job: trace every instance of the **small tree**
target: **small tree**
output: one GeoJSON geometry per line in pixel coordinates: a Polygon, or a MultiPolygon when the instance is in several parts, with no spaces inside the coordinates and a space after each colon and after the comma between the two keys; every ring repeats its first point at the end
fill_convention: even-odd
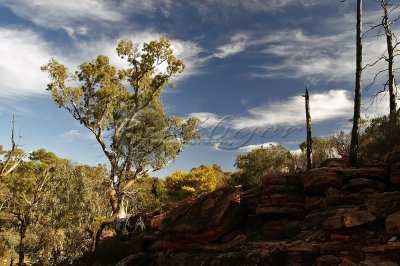
{"type": "Polygon", "coordinates": [[[125,217],[124,202],[125,193],[138,177],[148,172],[160,169],[176,158],[184,145],[197,136],[196,130],[200,120],[194,118],[190,118],[184,121],[177,117],[166,115],[160,100],[160,96],[164,87],[173,85],[171,78],[185,69],[183,61],[175,57],[167,39],[162,38],[157,41],[152,41],[144,44],[141,50],[130,41],[121,41],[116,49],[119,56],[127,60],[129,67],[120,71],[110,64],[108,57],[101,55],[91,63],[84,63],[80,65],[76,74],[69,73],[66,67],[53,59],[41,69],[48,72],[51,80],[47,87],[58,106],[64,108],[77,120],[92,132],[108,160],[111,166],[109,180],[111,185],[109,196],[113,215],[104,221],[98,233],[98,239],[104,226],[117,219],[125,217]],[[80,86],[73,86],[75,80],[79,81],[80,86]]]}
{"type": "Polygon", "coordinates": [[[251,184],[259,184],[265,174],[278,173],[287,172],[295,169],[291,169],[292,163],[292,157],[289,150],[280,145],[271,145],[264,148],[264,147],[253,150],[248,153],[239,155],[236,159],[235,166],[242,170],[242,174],[246,176],[249,180],[251,184]]]}
{"type": "Polygon", "coordinates": [[[218,184],[218,176],[220,173],[220,169],[207,165],[203,165],[196,168],[191,169],[189,173],[181,171],[177,171],[166,177],[165,184],[168,197],[173,201],[177,201],[198,193],[206,192],[215,190],[218,184]]]}

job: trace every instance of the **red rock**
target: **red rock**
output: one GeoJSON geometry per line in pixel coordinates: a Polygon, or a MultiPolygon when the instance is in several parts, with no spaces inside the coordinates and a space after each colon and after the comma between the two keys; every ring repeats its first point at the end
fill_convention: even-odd
{"type": "Polygon", "coordinates": [[[381,166],[377,167],[373,167],[353,168],[327,168],[341,176],[343,180],[347,180],[361,178],[368,178],[379,179],[383,181],[388,177],[388,170],[386,166],[381,166]]]}
{"type": "Polygon", "coordinates": [[[157,224],[157,228],[165,235],[165,240],[183,243],[204,243],[211,242],[219,238],[223,235],[231,231],[241,223],[244,217],[245,211],[241,202],[241,196],[242,192],[240,187],[224,187],[209,193],[203,194],[197,197],[187,199],[182,202],[174,209],[166,213],[163,217],[159,217],[153,224],[157,224]]]}
{"type": "Polygon", "coordinates": [[[385,226],[386,224],[386,232],[391,235],[400,235],[400,212],[396,212],[396,213],[389,215],[386,219],[385,226]]]}
{"type": "Polygon", "coordinates": [[[186,249],[193,250],[198,250],[206,252],[221,252],[229,250],[236,248],[240,248],[244,244],[247,239],[245,235],[241,234],[230,241],[225,243],[199,243],[195,242],[189,243],[176,242],[168,240],[161,239],[161,240],[155,242],[151,247],[152,250],[188,250],[186,249]]]}
{"type": "Polygon", "coordinates": [[[332,241],[344,243],[349,243],[351,239],[350,236],[346,235],[334,234],[333,233],[330,237],[332,241]]]}
{"type": "Polygon", "coordinates": [[[332,255],[326,255],[319,257],[316,261],[317,266],[332,266],[341,265],[339,264],[343,261],[340,258],[332,255]]]}
{"type": "Polygon", "coordinates": [[[400,162],[399,162],[392,165],[390,171],[390,183],[395,185],[400,186],[400,162]]]}
{"type": "Polygon", "coordinates": [[[357,178],[355,179],[351,179],[348,184],[342,187],[341,190],[344,190],[352,192],[366,192],[383,191],[388,190],[388,186],[383,182],[384,180],[380,181],[364,178],[357,178]]]}
{"type": "Polygon", "coordinates": [[[280,219],[282,220],[280,220],[266,221],[263,225],[262,229],[263,235],[265,238],[270,239],[285,239],[290,238],[296,235],[300,232],[302,227],[303,221],[299,220],[280,219]]]}
{"type": "Polygon", "coordinates": [[[343,214],[343,221],[345,226],[348,227],[352,227],[357,226],[371,222],[375,220],[376,218],[370,211],[366,210],[357,210],[347,213],[343,214]]]}
{"type": "Polygon", "coordinates": [[[145,255],[147,254],[143,253],[137,253],[139,254],[134,254],[127,257],[117,263],[116,266],[121,266],[138,265],[143,265],[146,261],[147,259],[145,255]]]}
{"type": "Polygon", "coordinates": [[[385,252],[385,245],[375,245],[371,246],[368,246],[361,248],[362,251],[366,253],[380,253],[385,252]]]}
{"type": "Polygon", "coordinates": [[[328,217],[322,222],[321,227],[324,229],[328,229],[332,230],[335,229],[339,229],[343,227],[344,227],[343,216],[341,215],[336,215],[338,216],[328,217]]]}
{"type": "Polygon", "coordinates": [[[301,179],[303,186],[305,192],[313,194],[322,194],[330,187],[339,188],[342,184],[342,179],[339,175],[332,171],[327,168],[316,168],[318,169],[313,169],[304,173],[301,179]]]}
{"type": "Polygon", "coordinates": [[[305,199],[305,210],[309,212],[310,211],[314,210],[319,209],[324,206],[324,197],[314,197],[306,196],[305,199]]]}
{"type": "Polygon", "coordinates": [[[385,247],[385,250],[388,251],[400,251],[400,242],[388,242],[385,247]]]}

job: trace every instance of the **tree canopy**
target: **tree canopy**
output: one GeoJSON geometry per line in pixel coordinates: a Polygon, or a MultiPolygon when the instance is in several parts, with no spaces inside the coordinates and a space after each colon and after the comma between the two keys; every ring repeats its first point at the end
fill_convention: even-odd
{"type": "Polygon", "coordinates": [[[93,62],[81,64],[74,74],[70,73],[66,66],[53,59],[46,65],[42,67],[42,71],[47,71],[51,81],[47,87],[55,102],[61,107],[65,109],[77,120],[92,132],[102,149],[110,164],[111,168],[109,179],[111,184],[109,194],[113,215],[109,221],[124,216],[124,194],[137,178],[149,172],[160,169],[175,159],[183,146],[197,136],[198,119],[193,117],[184,119],[166,114],[159,97],[166,86],[173,87],[172,77],[182,72],[185,66],[182,60],[175,57],[169,41],[165,37],[142,45],[141,50],[138,44],[123,39],[116,49],[118,56],[127,61],[128,67],[124,69],[118,69],[110,64],[109,57],[100,54],[93,62]]]}

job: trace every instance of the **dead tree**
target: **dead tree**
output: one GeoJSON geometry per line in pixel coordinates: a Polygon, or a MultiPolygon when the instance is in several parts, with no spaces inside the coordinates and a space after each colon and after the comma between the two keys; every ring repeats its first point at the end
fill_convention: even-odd
{"type": "Polygon", "coordinates": [[[11,173],[22,161],[26,156],[28,154],[18,148],[19,146],[17,142],[15,140],[15,117],[13,117],[12,126],[11,143],[12,145],[10,150],[8,151],[3,151],[1,147],[0,148],[0,155],[4,155],[4,160],[0,165],[0,180],[11,173]]]}
{"type": "Polygon", "coordinates": [[[383,13],[381,22],[379,24],[375,24],[371,25],[370,29],[365,33],[367,33],[373,30],[378,30],[377,36],[380,36],[380,31],[383,30],[386,41],[386,50],[374,63],[366,65],[366,67],[370,67],[375,65],[379,62],[383,60],[387,62],[387,68],[380,71],[376,74],[372,82],[367,87],[371,87],[376,81],[379,75],[383,73],[387,72],[387,80],[384,84],[383,90],[379,91],[373,98],[379,94],[388,90],[389,92],[389,103],[390,113],[389,115],[391,123],[394,123],[396,120],[397,104],[396,106],[397,90],[397,85],[395,79],[395,70],[394,66],[397,48],[398,44],[397,39],[395,35],[392,30],[392,26],[399,18],[393,19],[395,20],[390,20],[390,14],[400,6],[398,5],[391,4],[391,0],[378,0],[382,8],[383,13]]]}
{"type": "Polygon", "coordinates": [[[350,148],[349,161],[349,166],[357,166],[359,146],[359,132],[360,116],[361,108],[362,86],[362,0],[357,0],[357,26],[356,49],[356,75],[355,86],[354,105],[354,109],[353,122],[351,144],[350,148]]]}
{"type": "Polygon", "coordinates": [[[305,97],[306,120],[307,130],[307,137],[306,142],[307,146],[306,150],[307,162],[307,168],[309,171],[312,167],[312,142],[311,123],[310,109],[309,100],[309,94],[307,86],[306,88],[305,95],[302,97],[305,97]]]}

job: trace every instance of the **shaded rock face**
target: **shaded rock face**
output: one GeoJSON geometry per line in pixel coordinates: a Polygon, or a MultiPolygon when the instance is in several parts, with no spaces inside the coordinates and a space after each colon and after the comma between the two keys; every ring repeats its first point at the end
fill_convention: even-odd
{"type": "MultiPolygon", "coordinates": [[[[119,265],[301,265],[375,265],[385,261],[385,265],[398,265],[400,258],[400,191],[396,191],[388,181],[393,168],[377,163],[366,164],[361,168],[346,168],[345,163],[339,160],[331,160],[320,167],[307,172],[301,176],[291,175],[281,175],[265,176],[262,187],[242,192],[240,187],[227,187],[182,201],[170,211],[145,221],[147,231],[143,232],[139,239],[129,239],[130,243],[123,246],[125,256],[120,255],[113,263],[119,265]],[[135,243],[140,243],[128,254],[127,249],[135,243]]],[[[130,219],[137,222],[137,216],[130,219]]]]}
{"type": "Polygon", "coordinates": [[[266,187],[261,192],[261,196],[257,204],[256,214],[268,217],[281,218],[303,218],[305,213],[304,204],[304,197],[299,177],[291,175],[278,175],[274,176],[267,176],[264,182],[266,187]]]}
{"type": "Polygon", "coordinates": [[[385,226],[386,224],[386,232],[391,235],[400,235],[400,212],[396,212],[396,213],[389,215],[386,219],[385,226]]]}
{"type": "Polygon", "coordinates": [[[395,185],[399,187],[400,187],[400,162],[397,162],[391,166],[390,173],[390,183],[395,185]]]}
{"type": "Polygon", "coordinates": [[[302,184],[305,192],[309,194],[323,194],[329,187],[337,188],[341,187],[342,183],[342,179],[340,175],[326,168],[316,168],[318,169],[313,169],[309,171],[305,172],[301,178],[302,184]]]}
{"type": "Polygon", "coordinates": [[[195,198],[190,198],[182,202],[175,208],[161,217],[157,217],[157,221],[152,223],[164,234],[164,240],[182,243],[208,243],[216,240],[228,232],[232,231],[241,223],[245,216],[245,210],[241,201],[241,196],[242,192],[240,187],[225,187],[210,193],[201,195],[195,198]]]}

